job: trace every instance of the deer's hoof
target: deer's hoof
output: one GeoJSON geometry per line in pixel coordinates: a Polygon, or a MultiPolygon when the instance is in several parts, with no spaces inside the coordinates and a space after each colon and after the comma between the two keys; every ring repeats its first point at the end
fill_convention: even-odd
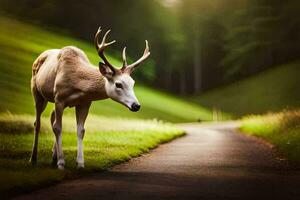
{"type": "Polygon", "coordinates": [[[60,170],[64,170],[64,165],[60,164],[58,166],[59,171],[60,170]]]}
{"type": "Polygon", "coordinates": [[[37,164],[37,159],[35,159],[31,158],[29,161],[30,162],[32,166],[36,166],[37,164]]]}
{"type": "Polygon", "coordinates": [[[77,168],[79,169],[84,168],[84,163],[77,163],[77,168]]]}
{"type": "Polygon", "coordinates": [[[59,159],[57,163],[57,165],[58,169],[63,170],[64,169],[65,161],[63,159],[59,159]]]}

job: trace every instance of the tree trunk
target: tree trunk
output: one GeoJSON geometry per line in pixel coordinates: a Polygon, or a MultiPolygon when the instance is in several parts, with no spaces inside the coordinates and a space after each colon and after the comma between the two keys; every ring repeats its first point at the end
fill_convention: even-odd
{"type": "Polygon", "coordinates": [[[166,87],[168,91],[172,91],[173,90],[172,86],[173,88],[172,83],[172,71],[171,70],[167,70],[167,72],[165,74],[165,87],[166,87]]]}
{"type": "Polygon", "coordinates": [[[185,74],[183,72],[179,72],[180,80],[180,88],[179,86],[180,93],[181,95],[185,95],[186,93],[186,81],[185,74]]]}
{"type": "MultiPolygon", "coordinates": [[[[202,87],[202,72],[201,59],[200,44],[201,46],[199,39],[199,31],[197,28],[195,32],[194,45],[194,61],[193,59],[194,75],[194,94],[198,94],[201,93],[202,87]]],[[[198,28],[197,24],[195,27],[198,28]]]]}

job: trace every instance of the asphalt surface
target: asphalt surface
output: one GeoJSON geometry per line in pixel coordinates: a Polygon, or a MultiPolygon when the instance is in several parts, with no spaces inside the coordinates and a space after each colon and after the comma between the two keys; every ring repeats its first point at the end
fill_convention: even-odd
{"type": "Polygon", "coordinates": [[[267,145],[252,137],[245,136],[235,131],[237,123],[221,123],[208,125],[186,124],[182,126],[188,134],[169,143],[162,145],[150,153],[134,159],[128,162],[114,167],[108,171],[75,180],[66,181],[57,185],[39,190],[19,197],[16,199],[83,199],[87,200],[96,199],[207,199],[285,199],[300,199],[300,171],[290,169],[286,162],[279,157],[274,150],[267,145]]]}

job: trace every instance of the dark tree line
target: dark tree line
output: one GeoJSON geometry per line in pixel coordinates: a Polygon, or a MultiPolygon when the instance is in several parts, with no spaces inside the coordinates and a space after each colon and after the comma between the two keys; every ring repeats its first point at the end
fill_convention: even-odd
{"type": "Polygon", "coordinates": [[[133,59],[139,58],[143,52],[145,43],[145,38],[149,40],[151,51],[151,60],[146,62],[142,70],[137,70],[135,75],[147,84],[150,84],[159,87],[165,84],[164,78],[167,74],[165,69],[171,70],[171,66],[175,66],[177,51],[176,45],[180,43],[177,36],[181,34],[177,27],[175,18],[171,16],[171,13],[157,1],[147,0],[66,0],[46,0],[42,1],[34,0],[0,0],[0,8],[5,15],[11,15],[20,19],[35,23],[46,28],[53,27],[58,27],[60,31],[64,31],[68,33],[92,43],[95,32],[100,24],[104,30],[111,29],[110,37],[119,41],[113,45],[114,51],[112,53],[116,54],[121,60],[121,51],[124,46],[127,46],[127,55],[133,59]]]}
{"type": "Polygon", "coordinates": [[[173,6],[165,7],[162,0],[88,0],[46,0],[42,1],[34,0],[0,0],[0,12],[5,15],[10,15],[46,28],[53,27],[58,27],[60,31],[64,31],[82,39],[92,42],[96,28],[100,25],[105,29],[112,29],[111,37],[117,40],[113,53],[120,57],[120,53],[123,46],[127,45],[128,55],[133,59],[138,58],[144,49],[144,39],[148,39],[151,46],[151,59],[142,70],[137,70],[136,78],[151,86],[181,94],[200,94],[205,91],[260,72],[274,66],[300,57],[300,19],[298,15],[300,8],[300,3],[296,0],[176,0],[173,6]]]}
{"type": "Polygon", "coordinates": [[[185,91],[189,93],[199,94],[206,90],[250,76],[277,65],[283,63],[300,58],[300,19],[298,15],[300,8],[300,2],[296,0],[289,0],[285,1],[277,0],[238,0],[208,1],[186,0],[180,3],[177,8],[181,21],[181,25],[187,37],[186,59],[187,65],[181,70],[181,76],[183,80],[181,93],[185,91]]]}
{"type": "Polygon", "coordinates": [[[228,32],[225,37],[225,56],[222,60],[222,64],[226,69],[227,76],[235,77],[243,77],[251,75],[281,63],[284,63],[295,58],[299,58],[300,54],[300,21],[298,16],[300,9],[300,3],[294,0],[281,1],[279,0],[255,0],[251,1],[248,1],[246,7],[233,13],[233,17],[229,24],[228,32]]]}

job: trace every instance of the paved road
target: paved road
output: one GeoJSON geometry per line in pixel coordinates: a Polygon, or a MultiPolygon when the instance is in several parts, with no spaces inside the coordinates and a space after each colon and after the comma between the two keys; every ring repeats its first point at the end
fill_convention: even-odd
{"type": "Polygon", "coordinates": [[[99,173],[94,175],[76,180],[67,181],[52,187],[43,189],[24,196],[21,196],[17,199],[83,199],[87,200],[94,199],[205,199],[285,199],[300,199],[300,172],[289,170],[285,162],[278,158],[271,148],[253,138],[244,136],[238,133],[234,130],[236,123],[223,123],[221,124],[203,125],[191,124],[181,125],[188,132],[187,136],[181,137],[170,143],[165,144],[154,150],[151,153],[132,160],[127,163],[119,165],[106,172],[99,173]]]}

